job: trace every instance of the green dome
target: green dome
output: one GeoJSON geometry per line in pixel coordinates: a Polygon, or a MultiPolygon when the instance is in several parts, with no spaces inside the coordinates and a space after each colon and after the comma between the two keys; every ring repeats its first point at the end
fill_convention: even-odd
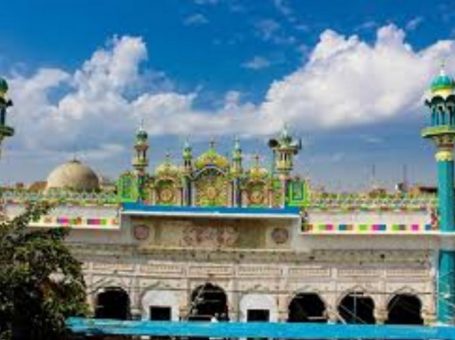
{"type": "Polygon", "coordinates": [[[455,83],[454,79],[446,74],[445,74],[444,70],[441,70],[440,74],[436,77],[433,80],[431,84],[431,91],[433,92],[441,90],[450,90],[455,89],[455,83]]]}
{"type": "Polygon", "coordinates": [[[138,130],[136,134],[136,138],[139,140],[145,140],[149,137],[148,136],[147,132],[143,129],[142,128],[138,130]]]}
{"type": "Polygon", "coordinates": [[[0,77],[0,93],[6,93],[8,90],[8,85],[7,81],[3,78],[0,77]]]}

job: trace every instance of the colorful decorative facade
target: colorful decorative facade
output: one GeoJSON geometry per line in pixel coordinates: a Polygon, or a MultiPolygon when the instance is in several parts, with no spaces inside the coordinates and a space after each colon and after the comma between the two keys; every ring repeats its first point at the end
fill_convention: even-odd
{"type": "Polygon", "coordinates": [[[256,154],[251,165],[246,164],[240,141],[235,138],[230,156],[219,154],[212,140],[204,153],[195,156],[188,140],[183,146],[180,161],[174,162],[169,155],[152,172],[148,168],[153,152],[146,131],[140,127],[135,136],[132,170],[121,175],[114,187],[104,187],[91,170],[78,161],[68,162],[51,173],[44,190],[4,189],[2,195],[4,215],[10,218],[20,213],[28,201],[46,200],[56,204],[50,214],[33,223],[30,228],[64,227],[72,229],[67,242],[75,254],[83,263],[89,302],[96,318],[137,318],[159,320],[206,320],[214,316],[226,320],[251,321],[375,323],[410,324],[453,323],[453,284],[454,258],[451,238],[454,228],[453,175],[452,147],[455,134],[453,97],[454,81],[443,73],[433,83],[427,103],[431,111],[430,126],[421,133],[436,142],[439,177],[438,195],[374,194],[330,194],[313,192],[306,182],[293,174],[294,156],[301,150],[301,144],[285,126],[278,136],[269,140],[273,163],[265,166],[256,154]]]}
{"type": "Polygon", "coordinates": [[[191,145],[187,141],[182,149],[182,164],[173,164],[168,154],[162,164],[158,165],[152,174],[145,173],[148,164],[146,152],[148,148],[147,137],[146,133],[142,130],[138,132],[135,145],[136,155],[132,162],[135,170],[121,175],[118,188],[119,200],[123,202],[133,202],[139,200],[150,205],[173,206],[196,206],[200,207],[213,206],[242,207],[269,207],[302,206],[306,198],[306,186],[304,182],[290,176],[293,168],[293,157],[301,147],[289,134],[285,128],[279,139],[274,140],[273,153],[277,155],[270,170],[260,164],[260,157],[256,154],[252,167],[246,168],[243,164],[243,157],[239,139],[235,139],[231,160],[217,152],[214,141],[211,141],[208,150],[197,157],[193,158],[191,145]]]}

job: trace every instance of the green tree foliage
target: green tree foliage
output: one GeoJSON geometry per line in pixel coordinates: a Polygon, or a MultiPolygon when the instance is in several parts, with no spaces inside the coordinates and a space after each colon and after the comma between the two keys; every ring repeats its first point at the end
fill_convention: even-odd
{"type": "Polygon", "coordinates": [[[27,227],[31,221],[36,221],[50,210],[49,204],[30,204],[24,213],[11,220],[0,223],[0,339],[65,339],[65,317],[83,315],[87,310],[84,279],[82,274],[81,263],[72,256],[64,241],[67,231],[63,229],[31,229],[27,227]]]}

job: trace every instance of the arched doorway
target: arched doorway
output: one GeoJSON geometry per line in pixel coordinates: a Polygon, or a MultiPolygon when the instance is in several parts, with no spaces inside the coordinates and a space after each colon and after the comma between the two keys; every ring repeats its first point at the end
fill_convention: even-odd
{"type": "Polygon", "coordinates": [[[362,292],[352,292],[345,296],[340,302],[338,306],[338,312],[343,321],[350,324],[375,324],[374,309],[374,302],[371,297],[367,296],[362,292]]]}
{"type": "Polygon", "coordinates": [[[388,324],[398,324],[419,325],[423,325],[423,320],[421,316],[421,311],[422,305],[420,299],[416,296],[412,294],[397,294],[390,300],[387,307],[388,313],[388,318],[386,322],[388,324]]]}
{"type": "Polygon", "coordinates": [[[327,318],[325,314],[326,307],[324,303],[318,294],[314,293],[299,293],[292,299],[289,305],[288,310],[288,322],[310,322],[323,323],[327,322],[327,318]]]}
{"type": "Polygon", "coordinates": [[[191,295],[191,303],[190,307],[189,320],[210,320],[214,316],[218,318],[218,320],[228,320],[228,315],[227,296],[223,289],[210,283],[207,283],[196,288],[191,295]]]}
{"type": "Polygon", "coordinates": [[[104,288],[97,294],[95,306],[95,318],[111,319],[126,320],[130,318],[130,302],[128,294],[126,291],[119,287],[108,287],[104,288]]]}

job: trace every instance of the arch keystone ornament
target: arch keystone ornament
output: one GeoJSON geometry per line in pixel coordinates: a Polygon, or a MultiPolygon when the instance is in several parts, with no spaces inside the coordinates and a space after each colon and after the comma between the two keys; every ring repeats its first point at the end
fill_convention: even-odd
{"type": "MultiPolygon", "coordinates": [[[[430,109],[429,126],[423,129],[421,134],[423,138],[432,139],[437,149],[435,155],[438,171],[438,201],[439,225],[441,234],[455,232],[454,168],[453,153],[453,147],[455,143],[455,81],[441,68],[440,74],[433,79],[425,104],[430,109]]],[[[437,292],[437,319],[439,323],[448,324],[454,324],[455,311],[453,307],[455,303],[455,251],[452,247],[442,242],[439,250],[437,292]]]]}

